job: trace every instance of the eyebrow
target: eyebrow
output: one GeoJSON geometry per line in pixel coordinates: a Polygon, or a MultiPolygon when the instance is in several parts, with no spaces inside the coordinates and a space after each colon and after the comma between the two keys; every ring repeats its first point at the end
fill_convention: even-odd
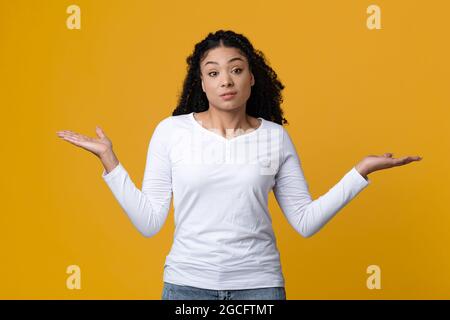
{"type": "MultiPolygon", "coordinates": [[[[231,58],[228,62],[228,63],[232,62],[236,60],[245,61],[239,57],[233,57],[235,58],[231,58]]],[[[204,66],[206,66],[208,64],[218,64],[218,63],[213,61],[209,61],[205,63],[204,66]]]]}

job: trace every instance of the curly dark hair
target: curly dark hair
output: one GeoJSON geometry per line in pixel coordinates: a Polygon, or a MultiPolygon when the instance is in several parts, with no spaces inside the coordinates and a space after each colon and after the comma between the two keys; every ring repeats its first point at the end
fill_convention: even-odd
{"type": "Polygon", "coordinates": [[[194,52],[187,57],[186,61],[188,65],[187,72],[183,85],[183,89],[178,101],[178,105],[172,113],[173,116],[195,112],[201,112],[209,109],[209,105],[207,97],[201,86],[201,78],[200,63],[205,54],[211,49],[221,46],[238,48],[248,60],[250,71],[252,71],[254,76],[255,82],[251,90],[251,94],[246,104],[246,113],[251,116],[256,117],[261,117],[267,120],[272,121],[281,125],[290,123],[283,117],[283,111],[280,106],[283,101],[281,92],[285,87],[278,78],[276,72],[267,64],[264,54],[260,50],[254,49],[251,43],[244,35],[228,30],[219,30],[214,33],[210,33],[201,41],[195,45],[194,52]]]}

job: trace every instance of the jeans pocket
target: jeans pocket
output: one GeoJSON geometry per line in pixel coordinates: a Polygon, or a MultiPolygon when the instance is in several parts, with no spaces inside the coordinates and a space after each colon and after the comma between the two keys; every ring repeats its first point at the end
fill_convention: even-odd
{"type": "Polygon", "coordinates": [[[286,292],[284,287],[282,287],[281,290],[281,295],[280,299],[281,298],[280,300],[287,300],[286,297],[286,292]]]}
{"type": "Polygon", "coordinates": [[[171,289],[169,288],[165,285],[163,287],[162,300],[170,300],[171,296],[171,289]]]}

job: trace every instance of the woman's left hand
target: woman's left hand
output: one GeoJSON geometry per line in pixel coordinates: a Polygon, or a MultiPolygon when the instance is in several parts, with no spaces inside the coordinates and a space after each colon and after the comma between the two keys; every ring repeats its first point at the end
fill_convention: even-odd
{"type": "Polygon", "coordinates": [[[386,153],[381,156],[371,155],[367,156],[356,165],[355,168],[367,181],[367,175],[375,171],[389,168],[404,165],[414,161],[419,161],[423,158],[419,156],[409,156],[398,158],[393,158],[393,153],[386,153]]]}

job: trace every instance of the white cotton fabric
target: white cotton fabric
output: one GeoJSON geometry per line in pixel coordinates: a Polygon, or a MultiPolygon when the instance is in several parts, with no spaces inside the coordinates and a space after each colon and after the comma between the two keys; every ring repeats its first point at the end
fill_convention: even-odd
{"type": "Polygon", "coordinates": [[[309,237],[323,227],[333,216],[370,183],[353,167],[327,192],[314,201],[311,197],[298,154],[286,129],[277,123],[260,118],[261,123],[258,128],[231,138],[227,138],[202,126],[195,118],[193,113],[166,117],[157,124],[149,143],[146,165],[141,190],[137,189],[121,162],[109,173],[103,170],[102,176],[122,208],[136,228],[146,237],[154,236],[164,226],[173,197],[175,229],[172,246],[164,265],[164,282],[217,290],[233,290],[281,286],[285,285],[280,259],[268,206],[268,194],[272,190],[283,213],[292,227],[302,236],[309,237]]]}

